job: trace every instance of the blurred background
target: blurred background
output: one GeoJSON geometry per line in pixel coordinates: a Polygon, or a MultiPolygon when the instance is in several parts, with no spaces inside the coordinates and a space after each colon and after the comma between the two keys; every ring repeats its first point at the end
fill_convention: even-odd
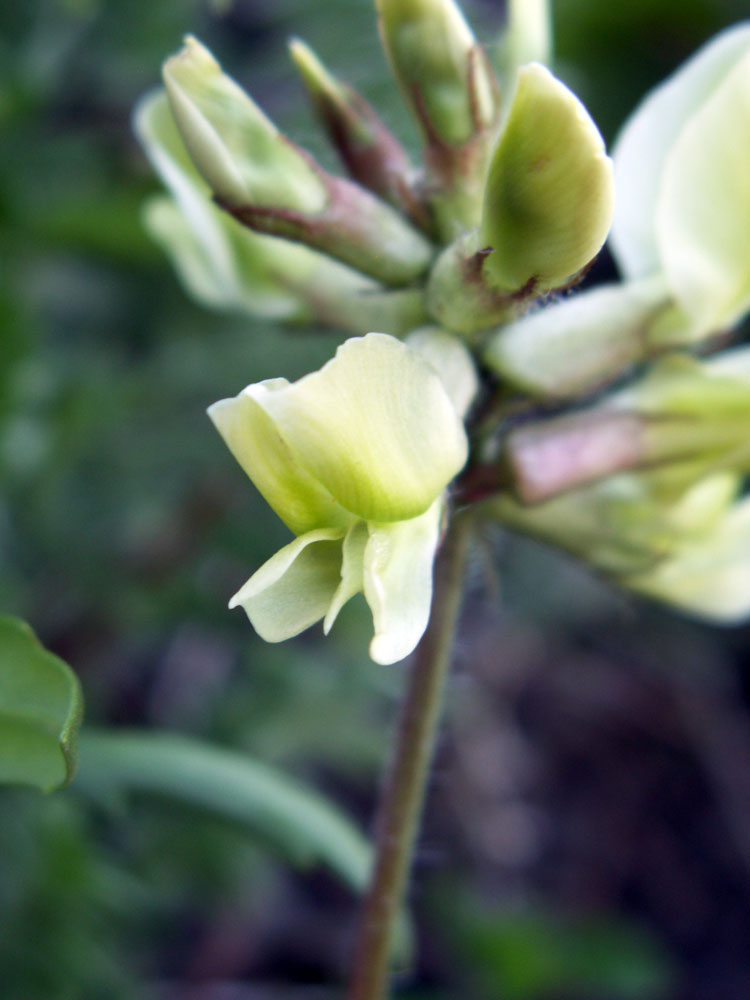
{"type": "MultiPolygon", "coordinates": [[[[301,375],[330,357],[338,339],[324,330],[289,331],[238,316],[211,313],[189,302],[141,224],[141,202],[159,188],[130,132],[130,112],[187,31],[202,39],[282,127],[332,166],[286,54],[286,39],[297,34],[369,98],[410,148],[416,140],[390,82],[369,0],[216,0],[34,0],[0,7],[0,609],[30,620],[45,644],[71,663],[83,681],[89,724],[167,729],[240,750],[321,791],[367,831],[403,673],[365,660],[368,617],[364,603],[352,602],[325,643],[317,629],[283,646],[264,645],[226,599],[288,537],[231,458],[204,415],[208,404],[264,377],[301,375]]],[[[411,898],[419,955],[399,994],[414,1000],[736,1000],[750,996],[750,628],[710,629],[622,596],[569,561],[533,543],[497,533],[472,565],[454,672],[411,898]]],[[[350,950],[356,898],[330,870],[294,871],[271,839],[171,797],[152,794],[102,795],[85,778],[85,758],[79,782],[47,798],[23,789],[0,789],[0,996],[5,1000],[314,1000],[337,995],[350,950]]],[[[557,71],[581,96],[609,142],[640,96],[718,30],[747,14],[746,0],[636,0],[620,5],[591,0],[556,0],[557,71]]],[[[498,0],[466,0],[465,9],[481,39],[491,43],[504,16],[498,0]]]]}

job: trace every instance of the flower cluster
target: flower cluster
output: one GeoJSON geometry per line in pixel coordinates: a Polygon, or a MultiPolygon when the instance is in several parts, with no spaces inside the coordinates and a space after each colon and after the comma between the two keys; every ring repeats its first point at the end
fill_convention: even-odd
{"type": "Polygon", "coordinates": [[[598,130],[580,101],[549,69],[549,16],[545,2],[511,2],[496,73],[454,0],[376,0],[382,38],[392,70],[422,139],[422,166],[416,166],[367,101],[331,73],[303,42],[291,42],[292,59],[349,177],[330,173],[280,131],[194,37],[164,65],[164,89],[145,98],[136,113],[136,131],[169,192],[148,203],[146,225],[167,250],[186,289],[207,305],[293,322],[318,321],[355,334],[322,369],[291,385],[281,378],[255,384],[210,408],[210,418],[259,491],[296,537],[253,575],[233,598],[268,641],[284,640],[322,618],[326,633],[346,600],[362,591],[374,617],[373,660],[388,664],[412,652],[429,619],[433,561],[449,511],[449,485],[461,473],[458,496],[484,516],[558,544],[631,588],[712,618],[728,620],[750,613],[750,504],[741,494],[750,465],[750,354],[744,349],[700,363],[687,349],[737,324],[750,309],[750,24],[723,33],[645,100],[624,128],[610,161],[598,130]],[[560,298],[580,281],[608,235],[623,281],[560,298]],[[631,370],[635,362],[647,365],[633,382],[586,408],[587,396],[631,370]],[[537,407],[551,400],[569,410],[549,419],[537,407]],[[518,403],[531,417],[517,427],[518,403]]]}

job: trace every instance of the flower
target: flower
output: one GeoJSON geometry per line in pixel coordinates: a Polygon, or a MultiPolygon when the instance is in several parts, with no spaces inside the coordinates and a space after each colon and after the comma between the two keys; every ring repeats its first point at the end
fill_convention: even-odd
{"type": "Polygon", "coordinates": [[[376,0],[383,43],[406,100],[419,120],[428,142],[438,141],[446,145],[459,145],[470,140],[477,130],[492,125],[498,116],[496,87],[489,65],[459,7],[453,0],[376,0]]]}
{"type": "Polygon", "coordinates": [[[611,380],[629,365],[663,350],[692,344],[738,323],[750,308],[750,173],[747,168],[747,152],[750,147],[750,21],[719,34],[644,100],[625,124],[612,150],[616,196],[610,244],[624,281],[586,292],[520,318],[497,332],[489,343],[483,361],[490,368],[533,394],[561,399],[575,397],[611,380]]]}
{"type": "Polygon", "coordinates": [[[742,493],[750,467],[750,347],[743,346],[700,362],[681,355],[666,356],[642,378],[589,410],[551,419],[511,433],[509,448],[517,479],[516,492],[527,504],[507,494],[489,503],[487,513],[507,525],[560,546],[612,577],[622,587],[654,598],[709,621],[732,624],[750,616],[750,499],[742,493]]]}
{"type": "Polygon", "coordinates": [[[269,559],[232,598],[229,607],[242,606],[259,635],[271,643],[290,638],[322,618],[327,634],[342,606],[356,593],[363,592],[373,616],[375,634],[370,646],[371,659],[384,664],[400,660],[414,649],[427,624],[431,601],[433,560],[439,540],[445,488],[466,462],[469,445],[460,419],[435,369],[414,350],[389,335],[375,333],[347,340],[323,368],[293,383],[278,378],[251,385],[236,396],[210,406],[209,415],[230,449],[274,511],[298,537],[269,559]]]}
{"type": "Polygon", "coordinates": [[[750,147],[750,21],[719,34],[644,100],[624,126],[613,150],[617,199],[611,237],[613,251],[625,279],[631,281],[661,273],[674,308],[652,335],[665,342],[686,342],[735,324],[750,307],[750,226],[750,175],[747,168],[747,152],[750,147]]]}
{"type": "Polygon", "coordinates": [[[608,396],[596,406],[532,422],[511,430],[506,441],[508,463],[513,471],[516,491],[525,502],[533,503],[622,471],[679,465],[690,471],[690,478],[697,481],[709,470],[727,467],[745,475],[750,469],[750,447],[747,440],[750,427],[750,352],[744,346],[702,362],[679,353],[666,355],[647,369],[646,374],[623,389],[608,396]]]}
{"type": "Polygon", "coordinates": [[[703,536],[687,539],[674,556],[662,561],[647,571],[628,578],[624,581],[629,588],[674,606],[684,612],[718,624],[737,624],[750,616],[750,499],[744,498],[731,505],[722,518],[716,520],[703,536]]]}

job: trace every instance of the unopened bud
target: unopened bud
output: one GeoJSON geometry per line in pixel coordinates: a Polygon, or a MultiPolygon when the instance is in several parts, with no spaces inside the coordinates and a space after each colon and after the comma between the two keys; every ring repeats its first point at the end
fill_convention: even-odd
{"type": "Polygon", "coordinates": [[[531,282],[537,293],[565,286],[596,256],[606,237],[612,216],[614,196],[611,162],[606,154],[602,137],[583,105],[572,92],[541,65],[533,64],[520,69],[513,101],[493,153],[485,190],[479,246],[491,250],[482,269],[487,281],[495,287],[511,291],[524,288],[531,282]]]}
{"type": "Polygon", "coordinates": [[[523,296],[496,290],[486,281],[483,270],[487,252],[479,249],[477,234],[475,230],[456,240],[443,251],[432,268],[427,287],[427,301],[430,314],[438,323],[467,337],[513,319],[520,308],[523,296]]]}
{"type": "Polygon", "coordinates": [[[453,0],[377,0],[382,35],[387,53],[405,96],[415,113],[428,140],[434,135],[443,143],[457,145],[467,142],[476,131],[493,123],[496,116],[496,101],[494,83],[478,44],[461,11],[453,0]]]}
{"type": "Polygon", "coordinates": [[[312,50],[300,39],[290,41],[290,53],[312,102],[334,146],[352,178],[392,204],[423,226],[430,224],[425,209],[419,202],[410,184],[415,172],[403,147],[382,121],[372,106],[352,88],[332,75],[312,50]]]}
{"type": "Polygon", "coordinates": [[[643,464],[647,454],[644,423],[637,415],[629,413],[603,413],[589,411],[583,414],[568,415],[528,425],[511,432],[507,440],[507,454],[517,495],[525,504],[538,503],[591,482],[643,464]]]}
{"type": "Polygon", "coordinates": [[[389,285],[406,285],[418,277],[428,268],[433,252],[432,245],[397,212],[358,185],[326,173],[312,158],[282,135],[238,85],[224,73],[208,51],[194,39],[188,37],[183,51],[166,62],[164,76],[172,113],[195,166],[211,188],[218,203],[242,223],[259,232],[305,243],[389,285]]]}
{"type": "Polygon", "coordinates": [[[655,364],[645,378],[607,399],[603,405],[581,412],[536,422],[512,431],[507,438],[508,459],[514,475],[518,495],[527,503],[534,503],[622,471],[659,467],[664,471],[674,466],[687,481],[698,479],[709,471],[730,470],[746,471],[750,466],[750,384],[747,377],[732,377],[682,356],[671,356],[655,364]]]}
{"type": "Polygon", "coordinates": [[[169,110],[166,95],[153,92],[140,101],[134,116],[134,129],[147,155],[173,197],[158,196],[148,201],[144,214],[145,226],[170,257],[179,278],[188,293],[208,307],[292,322],[319,321],[358,334],[373,326],[400,335],[426,320],[424,296],[420,289],[389,290],[372,279],[298,243],[253,232],[216,206],[205,183],[191,163],[169,110]]]}
{"type": "Polygon", "coordinates": [[[626,577],[624,583],[630,588],[657,600],[665,602],[693,615],[718,623],[731,624],[742,621],[750,615],[750,499],[743,499],[734,504],[703,536],[688,539],[673,556],[660,562],[646,571],[626,577]]]}
{"type": "Polygon", "coordinates": [[[630,365],[642,359],[647,352],[646,331],[654,319],[667,306],[668,294],[662,278],[658,277],[627,284],[600,286],[540,308],[501,328],[488,342],[482,359],[490,369],[532,394],[555,399],[574,398],[595,389],[617,377],[630,365]]]}
{"type": "Polygon", "coordinates": [[[621,474],[532,506],[522,504],[508,494],[502,494],[485,505],[484,512],[512,529],[534,536],[568,551],[600,571],[608,573],[624,586],[630,586],[634,574],[649,573],[659,564],[713,531],[726,515],[737,495],[741,478],[726,472],[707,476],[694,483],[677,483],[665,490],[661,473],[621,474]]]}
{"type": "Polygon", "coordinates": [[[407,102],[418,122],[424,138],[425,196],[429,202],[436,230],[443,241],[448,241],[479,224],[484,181],[490,151],[499,116],[499,105],[497,83],[485,51],[476,41],[459,8],[452,0],[377,0],[383,41],[392,66],[407,102]]]}
{"type": "Polygon", "coordinates": [[[514,76],[520,67],[531,62],[550,64],[552,52],[552,34],[550,0],[509,0],[506,7],[507,13],[507,22],[499,43],[498,59],[504,84],[512,85],[514,76]]]}
{"type": "Polygon", "coordinates": [[[163,76],[173,115],[194,164],[219,199],[232,207],[252,202],[257,205],[313,214],[322,210],[328,200],[325,185],[305,157],[287,141],[240,86],[222,71],[221,67],[208,50],[193,37],[187,36],[182,51],[165,62],[163,76]]]}

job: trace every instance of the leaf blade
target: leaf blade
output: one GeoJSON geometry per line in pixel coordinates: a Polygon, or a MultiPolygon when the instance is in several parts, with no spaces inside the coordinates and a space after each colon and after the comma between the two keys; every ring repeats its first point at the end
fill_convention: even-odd
{"type": "Polygon", "coordinates": [[[70,783],[75,772],[77,760],[77,735],[83,713],[83,700],[78,680],[66,663],[43,647],[30,627],[19,619],[9,616],[0,616],[0,783],[30,785],[46,792],[70,783]]]}

